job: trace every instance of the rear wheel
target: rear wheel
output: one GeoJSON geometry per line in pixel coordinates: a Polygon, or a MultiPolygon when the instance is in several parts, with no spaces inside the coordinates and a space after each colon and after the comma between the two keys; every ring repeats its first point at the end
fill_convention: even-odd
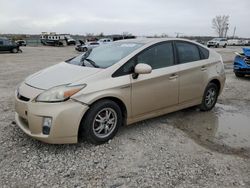
{"type": "Polygon", "coordinates": [[[222,47],[225,48],[227,47],[227,44],[226,44],[222,47]]]}
{"type": "Polygon", "coordinates": [[[120,126],[122,125],[123,119],[121,110],[118,104],[110,100],[101,100],[90,107],[83,120],[82,120],[80,132],[84,139],[94,144],[100,144],[108,141],[108,140],[113,138],[116,134],[120,126]]]}
{"type": "Polygon", "coordinates": [[[245,75],[244,74],[235,72],[235,76],[238,77],[244,77],[245,75]]]}
{"type": "Polygon", "coordinates": [[[203,111],[208,111],[212,109],[215,105],[216,104],[219,93],[219,90],[217,85],[213,83],[209,83],[205,90],[204,94],[203,95],[202,104],[201,102],[200,109],[203,111]]]}

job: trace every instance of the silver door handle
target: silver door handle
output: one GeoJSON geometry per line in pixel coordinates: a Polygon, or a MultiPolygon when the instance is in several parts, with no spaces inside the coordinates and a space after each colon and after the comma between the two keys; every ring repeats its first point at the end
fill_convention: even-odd
{"type": "Polygon", "coordinates": [[[176,74],[170,74],[172,75],[168,78],[171,80],[178,78],[178,75],[176,74]]]}
{"type": "Polygon", "coordinates": [[[201,71],[203,71],[207,70],[207,67],[206,66],[202,66],[201,69],[201,71]]]}

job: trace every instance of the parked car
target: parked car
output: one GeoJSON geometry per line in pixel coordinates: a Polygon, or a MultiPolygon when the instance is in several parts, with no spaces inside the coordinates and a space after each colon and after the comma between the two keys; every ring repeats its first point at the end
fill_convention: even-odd
{"type": "Polygon", "coordinates": [[[120,126],[159,116],[171,112],[189,107],[198,105],[202,111],[209,111],[215,106],[217,99],[223,88],[225,81],[225,72],[221,56],[213,50],[208,49],[200,44],[183,39],[151,39],[138,39],[122,40],[105,45],[101,45],[78,56],[43,70],[28,77],[18,88],[15,95],[15,117],[17,125],[29,136],[48,143],[76,143],[81,136],[92,143],[99,144],[105,142],[114,137],[120,126]]]}
{"type": "Polygon", "coordinates": [[[26,46],[27,44],[25,40],[16,40],[15,43],[20,46],[26,46]]]}
{"type": "Polygon", "coordinates": [[[234,60],[234,72],[237,77],[244,77],[246,75],[250,75],[250,48],[243,48],[243,53],[236,53],[236,56],[234,60]]]}
{"type": "Polygon", "coordinates": [[[113,42],[113,40],[109,38],[104,38],[99,40],[98,39],[98,43],[103,44],[107,44],[111,42],[113,42]]]}
{"type": "Polygon", "coordinates": [[[0,51],[8,51],[13,53],[17,53],[22,51],[20,50],[19,45],[18,45],[14,42],[13,42],[10,40],[4,37],[0,37],[0,51]]]}
{"type": "Polygon", "coordinates": [[[80,45],[78,45],[74,48],[78,51],[81,52],[85,52],[96,47],[100,45],[100,43],[98,42],[88,42],[88,43],[80,45]]]}
{"type": "Polygon", "coordinates": [[[76,40],[69,36],[66,36],[65,38],[67,45],[76,45],[76,40]]]}
{"type": "Polygon", "coordinates": [[[221,47],[226,48],[227,44],[227,39],[225,38],[215,38],[207,42],[207,47],[215,47],[216,48],[221,47]]]}

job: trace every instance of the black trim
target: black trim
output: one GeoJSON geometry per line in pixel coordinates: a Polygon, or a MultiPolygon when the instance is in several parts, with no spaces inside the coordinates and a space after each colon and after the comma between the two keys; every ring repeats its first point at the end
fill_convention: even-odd
{"type": "MultiPolygon", "coordinates": [[[[156,46],[159,45],[166,43],[171,43],[172,45],[172,51],[174,58],[174,64],[172,66],[177,65],[176,56],[175,47],[173,43],[174,43],[174,40],[170,40],[168,41],[164,41],[156,43],[144,49],[136,54],[120,67],[112,74],[112,77],[116,77],[128,75],[133,73],[134,71],[135,70],[131,70],[130,72],[122,74],[119,74],[121,69],[128,63],[135,58],[135,61],[137,65],[137,57],[141,54],[147,50],[156,46]]],[[[171,66],[166,66],[166,67],[170,67],[171,66]]],[[[163,66],[162,68],[164,68],[163,66]]]]}
{"type": "Polygon", "coordinates": [[[17,96],[18,99],[23,101],[28,102],[30,99],[21,95],[18,93],[17,96]]]}

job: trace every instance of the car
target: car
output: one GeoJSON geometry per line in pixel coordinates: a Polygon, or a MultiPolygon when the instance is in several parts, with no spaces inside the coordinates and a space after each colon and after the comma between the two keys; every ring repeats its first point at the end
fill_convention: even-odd
{"type": "Polygon", "coordinates": [[[244,77],[246,75],[250,75],[250,48],[243,48],[243,53],[240,53],[236,52],[236,56],[234,60],[234,72],[237,78],[238,77],[244,77]]]}
{"type": "Polygon", "coordinates": [[[76,46],[75,49],[80,52],[85,52],[96,47],[100,45],[100,43],[98,42],[87,42],[89,43],[78,45],[76,46]]]}
{"type": "Polygon", "coordinates": [[[65,38],[67,45],[76,45],[76,40],[74,39],[70,36],[65,36],[65,38]]]}
{"type": "Polygon", "coordinates": [[[215,38],[207,42],[207,47],[209,48],[210,47],[214,47],[216,48],[221,47],[226,48],[227,44],[227,39],[225,38],[215,38]]]}
{"type": "Polygon", "coordinates": [[[10,40],[4,37],[0,37],[0,51],[8,51],[13,53],[17,53],[22,51],[20,50],[19,45],[18,45],[14,42],[13,42],[10,40]]]}
{"type": "Polygon", "coordinates": [[[106,142],[115,136],[119,127],[193,106],[199,105],[202,111],[209,111],[215,106],[218,96],[222,92],[226,77],[221,56],[213,50],[205,47],[198,43],[183,39],[171,38],[159,39],[147,38],[117,41],[94,48],[78,56],[35,73],[24,80],[17,89],[15,95],[15,122],[27,135],[44,142],[56,144],[74,143],[78,142],[78,138],[86,139],[89,143],[100,144],[106,142]]]}
{"type": "Polygon", "coordinates": [[[27,44],[25,40],[16,40],[15,43],[20,46],[26,46],[27,44]]]}
{"type": "Polygon", "coordinates": [[[103,44],[107,44],[111,42],[113,42],[113,40],[109,38],[103,38],[99,40],[98,39],[98,43],[103,44]]]}

